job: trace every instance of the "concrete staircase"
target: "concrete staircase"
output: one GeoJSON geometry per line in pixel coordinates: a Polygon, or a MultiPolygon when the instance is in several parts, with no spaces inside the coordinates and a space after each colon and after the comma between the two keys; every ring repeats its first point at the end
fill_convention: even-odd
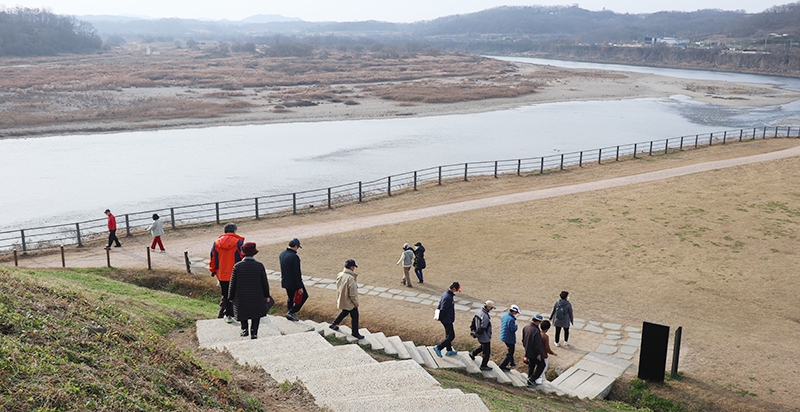
{"type": "MultiPolygon", "coordinates": [[[[318,404],[336,411],[353,411],[366,409],[432,411],[484,411],[488,410],[476,394],[464,394],[457,390],[444,390],[421,366],[432,368],[462,369],[469,373],[480,373],[485,378],[517,387],[527,387],[527,374],[515,370],[503,371],[492,361],[488,362],[489,371],[480,371],[480,355],[473,361],[467,352],[459,352],[455,355],[438,357],[432,346],[418,346],[397,336],[386,337],[382,332],[371,332],[364,328],[358,329],[363,339],[356,339],[347,325],[339,325],[339,330],[330,329],[328,322],[318,323],[310,320],[291,322],[282,317],[268,316],[262,319],[257,340],[239,336],[239,323],[228,324],[220,319],[202,320],[197,322],[197,334],[200,347],[228,351],[241,364],[260,366],[277,381],[301,381],[315,398],[318,404]],[[361,349],[360,345],[397,357],[398,361],[378,362],[361,349]],[[322,336],[332,336],[358,345],[332,345],[322,336]]],[[[546,381],[535,388],[545,392],[584,398],[605,398],[614,382],[632,364],[626,360],[594,352],[590,353],[552,382],[546,381]]]]}

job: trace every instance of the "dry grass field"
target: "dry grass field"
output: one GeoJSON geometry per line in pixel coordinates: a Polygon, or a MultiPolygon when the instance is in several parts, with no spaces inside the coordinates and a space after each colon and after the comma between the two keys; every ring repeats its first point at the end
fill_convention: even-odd
{"type": "MultiPolygon", "coordinates": [[[[359,263],[360,283],[400,288],[401,269],[395,266],[403,242],[424,242],[429,264],[424,285],[415,284],[415,290],[439,295],[453,279],[462,282],[464,298],[476,301],[491,299],[504,306],[516,303],[524,309],[548,312],[560,289],[570,290],[577,318],[639,326],[643,320],[684,328],[680,368],[686,377],[660,389],[667,395],[703,410],[797,410],[796,392],[800,391],[800,371],[796,359],[800,337],[800,309],[797,304],[800,282],[795,274],[800,265],[800,159],[793,158],[670,179],[664,181],[498,207],[303,240],[302,256],[305,274],[332,278],[338,269],[334,263],[352,257],[359,263]]],[[[695,162],[773,150],[799,144],[798,140],[776,140],[702,149],[664,157],[635,160],[538,177],[465,182],[337,210],[334,214],[369,214],[542,187],[557,186],[695,162]]],[[[432,344],[441,339],[441,326],[430,320],[430,309],[363,296],[362,326],[399,334],[416,342],[432,344]]],[[[598,343],[592,333],[573,332],[573,351],[558,349],[562,356],[551,361],[558,368],[567,366],[598,343]]],[[[312,290],[320,298],[308,300],[309,314],[334,314],[332,292],[312,290]]],[[[458,345],[465,349],[475,344],[466,334],[468,319],[462,316],[456,328],[458,345]]],[[[305,224],[324,217],[320,214],[271,223],[279,225],[305,224]]],[[[261,258],[268,264],[281,245],[261,248],[268,252],[261,258]]],[[[499,361],[502,345],[497,341],[494,357],[499,361]]]]}

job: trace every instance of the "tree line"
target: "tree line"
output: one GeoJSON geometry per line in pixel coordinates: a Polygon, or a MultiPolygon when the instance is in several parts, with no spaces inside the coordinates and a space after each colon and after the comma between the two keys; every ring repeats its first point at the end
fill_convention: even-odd
{"type": "Polygon", "coordinates": [[[102,46],[102,41],[90,24],[78,20],[72,16],[56,15],[46,10],[31,8],[16,7],[11,9],[0,9],[0,56],[34,56],[53,55],[61,53],[85,53],[99,50],[102,46]]]}

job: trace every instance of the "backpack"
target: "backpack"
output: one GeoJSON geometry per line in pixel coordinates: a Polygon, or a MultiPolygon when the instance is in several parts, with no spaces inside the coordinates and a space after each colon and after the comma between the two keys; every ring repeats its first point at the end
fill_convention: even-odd
{"type": "Polygon", "coordinates": [[[565,307],[563,306],[558,306],[555,311],[555,319],[565,319],[567,315],[566,312],[565,307]]]}
{"type": "Polygon", "coordinates": [[[481,332],[481,328],[480,328],[482,321],[480,316],[476,314],[474,316],[470,325],[470,331],[469,333],[471,337],[475,338],[479,337],[478,336],[481,332]]]}

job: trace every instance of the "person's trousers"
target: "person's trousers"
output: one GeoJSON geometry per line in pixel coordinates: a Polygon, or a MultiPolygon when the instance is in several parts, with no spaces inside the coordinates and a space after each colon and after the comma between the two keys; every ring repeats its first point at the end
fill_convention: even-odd
{"type": "Polygon", "coordinates": [[[421,269],[415,269],[415,273],[420,283],[423,283],[423,270],[421,269]]]}
{"type": "Polygon", "coordinates": [[[251,336],[257,336],[258,330],[260,323],[260,318],[256,318],[252,319],[244,319],[240,320],[241,326],[242,331],[248,331],[248,320],[250,323],[249,332],[251,336]]]}
{"type": "Polygon", "coordinates": [[[545,364],[541,376],[545,381],[546,379],[546,371],[548,370],[549,366],[549,358],[545,358],[544,362],[545,364]]]}
{"type": "Polygon", "coordinates": [[[220,286],[221,290],[220,313],[224,312],[224,316],[233,316],[233,304],[229,301],[228,297],[229,285],[230,281],[219,281],[220,286]]]}
{"type": "Polygon", "coordinates": [[[442,322],[445,330],[445,336],[444,340],[440,342],[437,346],[439,350],[446,349],[450,352],[452,349],[452,342],[455,338],[455,334],[454,330],[453,323],[446,323],[442,322]]]}
{"type": "Polygon", "coordinates": [[[161,236],[155,236],[150,246],[151,250],[155,250],[157,244],[159,246],[161,251],[164,251],[165,249],[163,245],[161,240],[161,236]]]}
{"type": "Polygon", "coordinates": [[[301,302],[297,304],[294,303],[294,297],[298,289],[286,289],[288,298],[287,305],[287,314],[292,313],[297,313],[302,307],[308,298],[308,294],[306,289],[303,285],[302,289],[303,291],[303,296],[301,302]]]}
{"type": "Polygon", "coordinates": [[[477,354],[483,353],[481,366],[488,366],[489,359],[491,354],[491,341],[486,343],[480,343],[480,346],[471,352],[473,357],[479,355],[477,354]]]}
{"type": "Polygon", "coordinates": [[[109,230],[108,243],[107,247],[111,247],[113,242],[117,246],[121,246],[121,244],[119,240],[116,235],[116,229],[112,230],[109,230]]]}
{"type": "Polygon", "coordinates": [[[335,325],[339,325],[346,316],[350,315],[351,319],[352,328],[352,334],[358,334],[359,324],[359,315],[358,308],[355,308],[351,310],[342,310],[332,323],[335,325]]]}
{"type": "MultiPolygon", "coordinates": [[[[557,343],[559,343],[560,338],[560,334],[562,327],[560,327],[556,326],[555,341],[557,343]]],[[[567,327],[568,328],[563,328],[564,330],[564,341],[568,343],[569,337],[569,328],[567,327]]]]}
{"type": "Polygon", "coordinates": [[[410,275],[410,271],[411,267],[405,267],[404,265],[403,269],[404,273],[403,283],[408,286],[411,286],[410,275]]]}
{"type": "Polygon", "coordinates": [[[513,365],[514,363],[515,344],[507,343],[503,342],[506,344],[507,348],[507,353],[499,366],[501,368],[505,368],[509,365],[513,365]]]}
{"type": "Polygon", "coordinates": [[[533,385],[537,379],[541,376],[544,371],[545,363],[544,359],[538,361],[535,357],[528,359],[529,363],[528,370],[528,382],[527,382],[529,386],[533,385]]]}

